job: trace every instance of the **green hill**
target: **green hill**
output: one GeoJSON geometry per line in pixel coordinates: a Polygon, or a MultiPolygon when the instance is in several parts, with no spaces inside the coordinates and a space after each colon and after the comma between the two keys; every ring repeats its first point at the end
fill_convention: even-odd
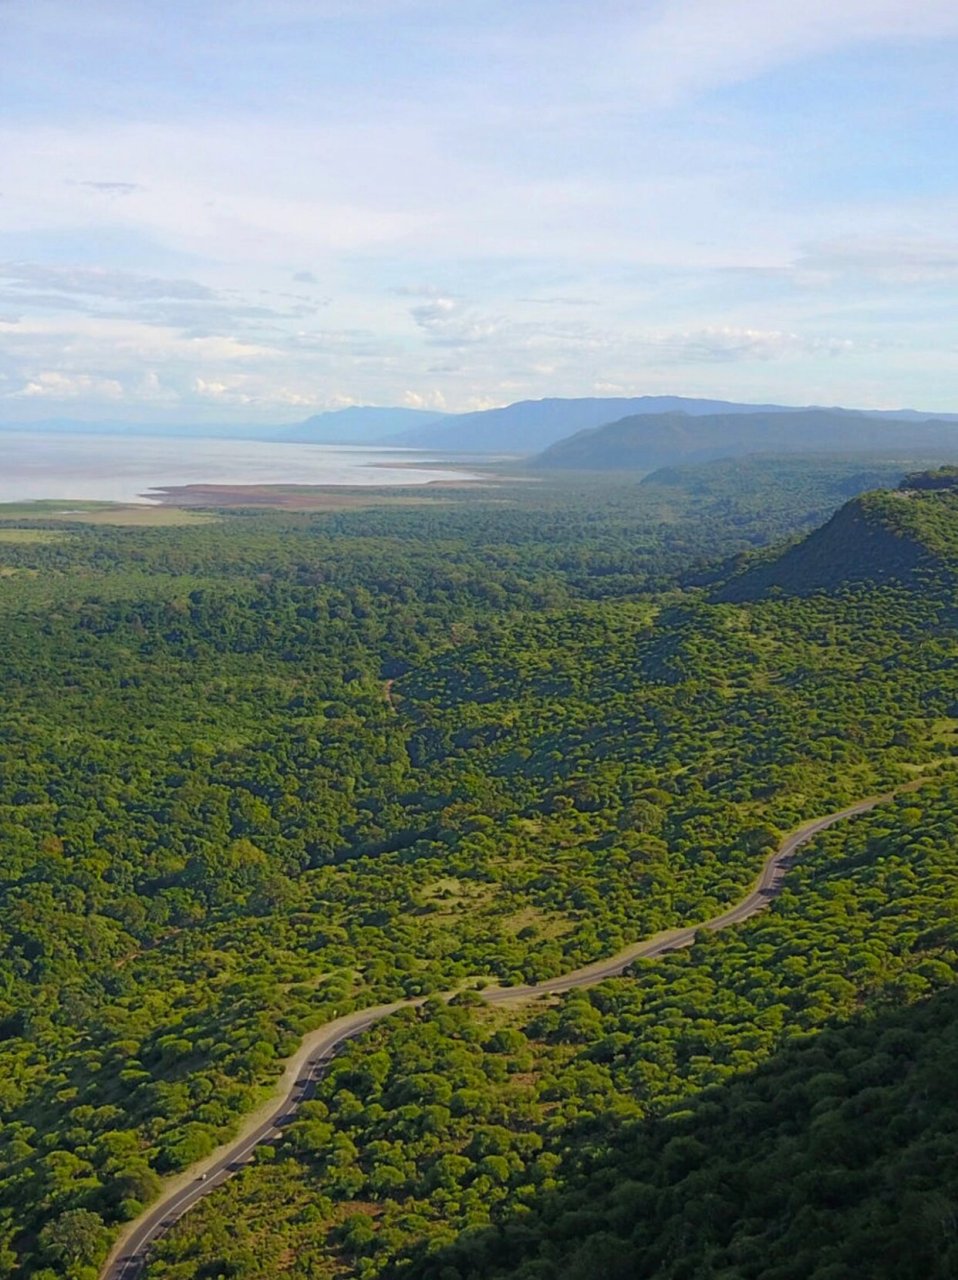
{"type": "Polygon", "coordinates": [[[852,411],[813,409],[789,412],[722,413],[696,417],[680,412],[637,415],[579,432],[550,446],[529,462],[538,469],[594,471],[609,470],[651,470],[684,462],[699,462],[762,452],[785,453],[837,453],[904,451],[912,456],[929,451],[943,458],[958,456],[958,431],[953,423],[937,420],[919,423],[896,419],[877,420],[852,411]]]}
{"type": "Polygon", "coordinates": [[[953,575],[958,569],[958,480],[949,468],[936,472],[907,477],[898,490],[866,493],[845,504],[826,524],[776,558],[757,563],[729,583],[719,593],[720,599],[739,602],[761,598],[776,590],[793,596],[832,591],[853,584],[897,583],[911,586],[931,575],[953,575]]]}

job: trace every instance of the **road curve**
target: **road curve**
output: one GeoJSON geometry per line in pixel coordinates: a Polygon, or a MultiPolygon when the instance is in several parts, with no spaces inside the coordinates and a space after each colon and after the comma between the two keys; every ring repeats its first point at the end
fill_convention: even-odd
{"type": "MultiPolygon", "coordinates": [[[[292,1120],[299,1105],[312,1095],[324,1069],[339,1047],[400,1008],[423,1005],[425,996],[371,1007],[341,1017],[308,1034],[287,1065],[273,1098],[246,1120],[240,1134],[167,1185],[160,1200],[125,1228],[100,1272],[100,1280],[134,1280],[145,1264],[150,1246],[202,1198],[243,1166],[258,1145],[280,1138],[283,1127],[292,1120]]],[[[778,892],[799,848],[832,825],[866,812],[894,798],[896,791],[870,797],[829,815],[807,822],[790,834],[767,859],[751,891],[734,906],[707,921],[666,931],[622,950],[616,955],[531,986],[487,987],[480,993],[489,1004],[502,1005],[589,986],[623,973],[636,958],[651,958],[692,944],[699,929],[717,930],[742,922],[763,909],[778,892]]]]}

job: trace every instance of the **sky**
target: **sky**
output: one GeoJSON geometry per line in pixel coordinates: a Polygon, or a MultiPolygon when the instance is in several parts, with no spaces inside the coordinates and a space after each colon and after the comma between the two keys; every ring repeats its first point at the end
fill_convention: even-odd
{"type": "Polygon", "coordinates": [[[945,0],[359,0],[0,0],[0,423],[67,418],[140,422],[284,422],[358,403],[463,411],[545,396],[678,394],[748,400],[958,411],[958,4],[945,0]]]}

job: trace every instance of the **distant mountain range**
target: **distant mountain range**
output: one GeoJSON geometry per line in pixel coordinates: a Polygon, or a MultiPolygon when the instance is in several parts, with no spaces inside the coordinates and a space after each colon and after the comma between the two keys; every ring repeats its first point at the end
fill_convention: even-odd
{"type": "Polygon", "coordinates": [[[749,412],[721,413],[698,417],[682,412],[633,415],[616,422],[580,432],[553,445],[527,461],[537,470],[649,470],[681,462],[700,461],[758,453],[860,452],[937,452],[944,457],[958,457],[958,425],[953,418],[923,420],[918,416],[887,417],[840,409],[774,410],[753,409],[749,412]]]}
{"type": "Polygon", "coordinates": [[[780,406],[736,404],[719,400],[690,399],[673,396],[643,396],[631,398],[548,399],[518,402],[505,407],[449,416],[441,421],[405,431],[398,441],[408,446],[456,451],[525,454],[538,451],[575,432],[601,426],[629,415],[659,414],[672,411],[682,411],[691,416],[705,415],[733,411],[745,414],[767,411],[788,412],[780,406]]]}
{"type": "Polygon", "coordinates": [[[399,434],[437,422],[449,415],[401,407],[382,408],[357,406],[322,413],[293,424],[205,423],[197,424],[94,421],[60,418],[31,422],[14,421],[0,422],[0,430],[73,434],[120,435],[132,437],[184,437],[248,439],[271,441],[349,445],[379,445],[388,440],[396,445],[399,434]]]}
{"type": "MultiPolygon", "coordinates": [[[[417,410],[358,407],[318,415],[297,426],[285,429],[279,438],[332,443],[370,443],[451,452],[529,455],[536,453],[577,432],[602,427],[627,417],[646,417],[680,413],[694,418],[728,415],[791,415],[808,411],[774,404],[751,404],[674,396],[642,396],[638,397],[553,398],[518,402],[503,407],[460,414],[440,414],[417,410]]],[[[935,416],[914,411],[873,411],[825,410],[821,412],[849,413],[870,418],[922,422],[935,416]]],[[[938,415],[942,419],[958,419],[957,415],[938,415]]]]}
{"type": "Polygon", "coordinates": [[[819,432],[814,441],[806,441],[807,448],[876,447],[854,443],[851,423],[889,421],[902,429],[909,423],[958,421],[958,414],[930,414],[913,411],[857,411],[837,409],[808,409],[671,396],[530,399],[490,410],[453,414],[402,407],[355,406],[321,413],[294,424],[158,424],[81,421],[61,418],[38,422],[0,422],[0,430],[50,431],[77,434],[121,434],[131,436],[196,436],[306,443],[416,448],[445,453],[542,455],[543,466],[594,469],[624,465],[645,469],[682,459],[715,457],[719,441],[723,452],[789,449],[789,441],[800,443],[809,424],[819,432]],[[833,424],[840,420],[851,441],[841,446],[828,437],[833,424]],[[646,436],[646,446],[630,443],[630,432],[646,436]],[[647,442],[661,437],[661,448],[656,453],[647,442]],[[552,453],[550,447],[562,441],[562,453],[552,453]]]}
{"type": "Polygon", "coordinates": [[[382,444],[387,442],[396,445],[404,442],[404,437],[425,430],[430,424],[439,428],[451,415],[402,407],[375,407],[353,406],[316,415],[300,423],[281,428],[273,438],[289,442],[340,444],[382,444]]]}

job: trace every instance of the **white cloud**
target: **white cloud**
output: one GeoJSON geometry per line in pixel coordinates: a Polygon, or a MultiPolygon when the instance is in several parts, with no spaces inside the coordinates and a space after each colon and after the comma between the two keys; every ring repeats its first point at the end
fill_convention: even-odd
{"type": "Polygon", "coordinates": [[[153,236],[183,252],[217,260],[224,253],[238,261],[321,260],[327,255],[399,243],[411,235],[423,236],[441,220],[437,209],[410,193],[403,157],[423,154],[430,144],[408,125],[309,127],[257,116],[212,119],[199,114],[187,123],[87,122],[75,126],[25,125],[0,127],[0,153],[4,155],[2,230],[70,232],[108,227],[112,232],[153,236]],[[107,158],[135,177],[125,199],[104,202],[100,192],[82,187],[83,176],[107,158]],[[379,182],[370,183],[369,173],[379,173],[379,182]]]}
{"type": "Polygon", "coordinates": [[[230,406],[291,409],[314,409],[327,406],[323,397],[307,389],[276,384],[268,375],[262,376],[235,375],[221,379],[194,378],[191,387],[193,393],[202,399],[230,406]]]}
{"type": "Polygon", "coordinates": [[[180,393],[174,388],[163,381],[155,370],[148,370],[138,379],[132,389],[131,397],[138,402],[161,404],[178,404],[181,399],[180,393]]]}
{"type": "Polygon", "coordinates": [[[410,314],[419,326],[430,331],[448,326],[453,317],[460,311],[461,305],[457,300],[450,297],[436,296],[430,301],[411,308],[410,314]]]}
{"type": "Polygon", "coordinates": [[[954,282],[958,275],[958,241],[911,237],[894,237],[879,239],[849,236],[811,246],[795,260],[795,271],[829,276],[855,275],[885,283],[902,284],[954,282]]]}
{"type": "Polygon", "coordinates": [[[96,377],[86,374],[67,375],[56,370],[39,372],[17,391],[13,392],[10,398],[65,400],[102,400],[115,401],[124,398],[124,388],[118,380],[96,377]]]}
{"type": "Polygon", "coordinates": [[[63,0],[18,7],[17,32],[36,24],[36,68],[21,73],[8,32],[0,59],[49,98],[45,112],[25,96],[0,126],[0,255],[18,260],[0,268],[1,376],[50,404],[48,373],[120,385],[128,402],[181,402],[190,411],[404,400],[407,394],[454,408],[529,396],[660,389],[741,394],[747,380],[766,399],[790,377],[865,393],[887,380],[886,398],[921,399],[932,364],[940,404],[958,396],[953,369],[943,360],[958,258],[952,236],[958,206],[945,133],[954,123],[951,80],[930,40],[958,35],[954,0],[663,0],[598,0],[589,8],[529,0],[477,8],[428,0],[239,1],[221,49],[207,44],[206,16],[184,9],[182,32],[146,8],[93,0],[82,18],[63,0]],[[883,164],[883,146],[908,159],[908,128],[942,129],[941,158],[908,186],[883,164]],[[149,31],[159,36],[143,86],[101,75],[119,49],[149,31]],[[847,63],[808,64],[808,119],[801,108],[801,60],[853,49],[847,63]],[[361,24],[389,16],[388,50],[361,24]],[[207,86],[189,80],[205,58],[216,64],[207,86]],[[889,49],[906,67],[888,85],[889,49]],[[918,118],[917,98],[940,114],[918,118]]]}
{"type": "Polygon", "coordinates": [[[198,377],[193,379],[192,390],[200,397],[233,403],[248,404],[252,398],[243,388],[244,379],[236,379],[229,382],[198,377]]]}
{"type": "Polygon", "coordinates": [[[391,294],[401,297],[433,299],[446,299],[453,300],[449,294],[449,291],[433,284],[423,282],[423,283],[395,286],[390,289],[391,294]]]}
{"type": "Polygon", "coordinates": [[[457,299],[446,296],[435,296],[430,300],[410,309],[410,314],[415,322],[428,336],[428,341],[438,345],[456,346],[486,341],[493,337],[499,329],[499,323],[489,317],[481,316],[457,299]]]}
{"type": "Polygon", "coordinates": [[[651,348],[663,357],[680,364],[694,362],[767,361],[822,355],[837,356],[853,351],[855,344],[851,340],[805,335],[784,331],[719,327],[665,335],[652,339],[651,348]]]}
{"type": "Polygon", "coordinates": [[[659,15],[647,21],[631,19],[615,28],[617,51],[631,66],[636,94],[647,101],[664,105],[694,93],[742,81],[798,59],[868,42],[907,42],[958,35],[958,8],[949,0],[804,0],[674,0],[656,7],[659,15]]]}
{"type": "Polygon", "coordinates": [[[120,181],[82,181],[76,184],[108,196],[126,196],[142,189],[140,184],[120,181]]]}
{"type": "Polygon", "coordinates": [[[419,391],[408,389],[402,393],[400,404],[405,407],[417,409],[434,410],[441,412],[447,409],[446,399],[442,391],[438,389],[419,391]]]}
{"type": "Polygon", "coordinates": [[[208,301],[215,297],[214,291],[192,280],[157,278],[131,272],[95,267],[63,267],[23,262],[0,263],[0,281],[16,289],[45,290],[61,294],[77,294],[92,297],[132,301],[167,300],[208,301]]]}

